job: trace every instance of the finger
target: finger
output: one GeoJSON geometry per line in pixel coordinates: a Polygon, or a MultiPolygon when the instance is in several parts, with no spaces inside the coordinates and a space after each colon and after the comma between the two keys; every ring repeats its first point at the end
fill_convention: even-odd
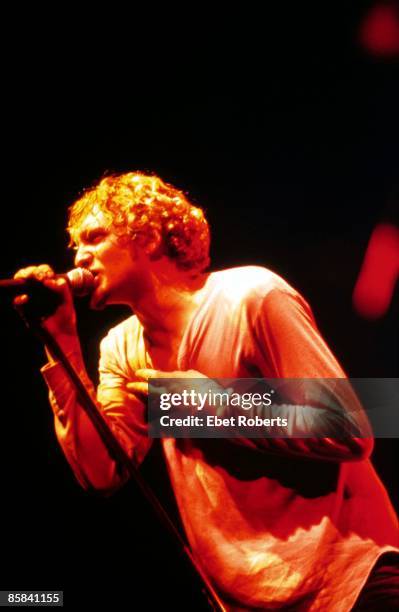
{"type": "Polygon", "coordinates": [[[56,275],[55,274],[51,267],[47,264],[42,264],[36,267],[36,278],[39,280],[49,279],[54,277],[56,275]]]}
{"type": "Polygon", "coordinates": [[[21,279],[27,278],[32,275],[32,274],[36,267],[34,266],[30,266],[19,270],[14,274],[14,278],[17,279],[21,279]]]}
{"type": "Polygon", "coordinates": [[[158,379],[163,378],[169,378],[180,377],[181,372],[175,372],[167,371],[169,372],[159,370],[144,368],[146,369],[140,369],[135,372],[135,374],[138,378],[142,378],[148,380],[149,378],[153,379],[154,378],[158,379]]]}
{"type": "Polygon", "coordinates": [[[151,395],[155,398],[156,396],[160,396],[164,394],[168,393],[168,389],[162,386],[156,386],[151,382],[147,383],[141,382],[133,382],[131,383],[127,383],[126,387],[129,392],[140,394],[144,394],[147,396],[151,395]]]}
{"type": "Polygon", "coordinates": [[[152,383],[150,381],[149,386],[149,390],[148,395],[155,397],[164,395],[171,392],[166,387],[160,386],[156,386],[152,383]]]}
{"type": "Polygon", "coordinates": [[[142,368],[144,369],[139,369],[135,371],[135,376],[140,379],[144,380],[148,380],[150,378],[159,378],[158,374],[160,374],[160,372],[156,370],[147,368],[142,368]]]}
{"type": "Polygon", "coordinates": [[[130,392],[135,393],[139,393],[143,394],[148,395],[148,383],[144,382],[131,382],[133,383],[128,383],[127,382],[126,387],[130,392]]]}
{"type": "Polygon", "coordinates": [[[18,296],[16,296],[13,301],[13,304],[16,306],[21,306],[27,303],[29,299],[28,295],[24,294],[18,296]]]}
{"type": "Polygon", "coordinates": [[[67,286],[67,281],[63,278],[58,278],[54,276],[55,277],[47,277],[39,280],[42,280],[44,285],[50,289],[51,289],[58,292],[58,293],[62,293],[65,289],[67,286]]]}
{"type": "Polygon", "coordinates": [[[18,271],[14,275],[15,279],[35,278],[38,280],[43,280],[47,278],[54,278],[55,274],[51,267],[47,264],[42,264],[38,266],[29,266],[18,271]]]}

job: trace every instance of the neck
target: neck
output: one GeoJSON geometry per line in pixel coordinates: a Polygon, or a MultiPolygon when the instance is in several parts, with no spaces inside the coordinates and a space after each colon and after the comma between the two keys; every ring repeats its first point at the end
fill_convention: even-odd
{"type": "Polygon", "coordinates": [[[130,306],[143,326],[146,339],[151,346],[165,346],[174,341],[179,341],[193,313],[200,303],[205,285],[210,273],[192,277],[186,272],[178,270],[175,265],[170,262],[160,262],[160,265],[152,265],[150,270],[147,269],[145,280],[145,289],[138,292],[138,296],[130,306]]]}

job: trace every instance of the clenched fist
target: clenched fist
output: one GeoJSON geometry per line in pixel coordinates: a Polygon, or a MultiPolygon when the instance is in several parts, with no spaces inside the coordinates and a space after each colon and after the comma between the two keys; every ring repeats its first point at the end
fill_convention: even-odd
{"type": "MultiPolygon", "coordinates": [[[[42,325],[55,337],[76,335],[76,315],[70,288],[65,278],[57,276],[51,267],[46,264],[35,266],[30,266],[19,270],[13,277],[17,279],[34,279],[55,294],[59,303],[54,312],[44,318],[42,325]]],[[[26,304],[27,307],[32,298],[28,294],[23,294],[14,298],[14,303],[17,308],[23,309],[26,304]]]]}

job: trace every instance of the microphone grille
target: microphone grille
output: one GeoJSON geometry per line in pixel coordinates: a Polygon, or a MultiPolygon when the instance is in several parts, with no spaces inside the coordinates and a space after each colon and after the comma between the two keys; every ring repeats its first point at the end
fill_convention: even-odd
{"type": "Polygon", "coordinates": [[[74,269],[67,272],[67,277],[74,295],[78,297],[89,295],[93,291],[94,287],[94,276],[87,269],[79,267],[74,269]]]}

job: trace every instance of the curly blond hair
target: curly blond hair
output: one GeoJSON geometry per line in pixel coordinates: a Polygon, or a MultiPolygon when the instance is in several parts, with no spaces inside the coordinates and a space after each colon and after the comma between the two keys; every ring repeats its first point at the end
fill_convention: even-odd
{"type": "Polygon", "coordinates": [[[160,246],[153,258],[157,258],[165,255],[175,262],[178,268],[199,273],[209,267],[209,252],[210,238],[209,227],[202,209],[191,204],[183,192],[163,181],[157,175],[147,175],[140,172],[130,172],[125,174],[111,175],[104,178],[95,186],[86,190],[83,194],[69,209],[68,231],[70,235],[70,247],[76,244],[80,227],[87,216],[95,208],[101,210],[115,233],[120,236],[128,236],[142,247],[157,231],[161,237],[160,246]]]}

